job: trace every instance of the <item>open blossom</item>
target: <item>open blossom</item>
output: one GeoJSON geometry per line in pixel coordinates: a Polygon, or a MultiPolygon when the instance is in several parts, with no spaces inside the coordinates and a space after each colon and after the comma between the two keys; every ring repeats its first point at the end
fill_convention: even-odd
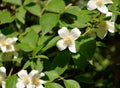
{"type": "Polygon", "coordinates": [[[32,88],[31,83],[31,81],[29,75],[26,70],[20,70],[22,71],[18,72],[18,77],[19,75],[18,81],[16,85],[16,88],[32,88]]]}
{"type": "Polygon", "coordinates": [[[58,33],[59,35],[62,39],[57,42],[57,46],[60,51],[61,51],[67,48],[68,46],[68,48],[72,53],[76,53],[75,40],[78,39],[81,34],[80,30],[77,28],[75,28],[70,31],[65,27],[62,27],[59,31],[58,29],[58,33]]]}
{"type": "Polygon", "coordinates": [[[3,53],[8,52],[14,52],[15,50],[13,43],[17,41],[17,38],[15,37],[11,38],[7,38],[2,34],[0,34],[0,47],[3,53]]]}
{"type": "Polygon", "coordinates": [[[115,31],[114,28],[115,30],[114,26],[114,22],[110,20],[109,21],[105,21],[101,22],[98,29],[96,29],[97,36],[101,38],[102,39],[106,36],[108,31],[112,33],[116,32],[115,31]]]}
{"type": "Polygon", "coordinates": [[[5,67],[0,67],[0,86],[3,88],[5,88],[5,81],[6,75],[6,71],[5,67]]]}
{"type": "Polygon", "coordinates": [[[46,82],[40,79],[40,78],[44,76],[46,74],[42,73],[39,74],[39,71],[35,70],[33,70],[28,74],[26,70],[20,70],[22,71],[18,72],[18,77],[19,75],[18,81],[16,85],[16,88],[44,88],[43,85],[43,84],[46,82]]]}
{"type": "Polygon", "coordinates": [[[43,85],[45,82],[46,81],[39,79],[42,77],[46,75],[43,73],[39,73],[39,71],[37,70],[32,70],[30,73],[30,75],[32,83],[32,88],[44,88],[43,85]]]}
{"type": "Polygon", "coordinates": [[[88,10],[92,10],[97,9],[101,12],[105,14],[108,13],[108,7],[107,9],[106,4],[114,3],[111,1],[113,0],[89,0],[87,4],[87,6],[88,10]]]}

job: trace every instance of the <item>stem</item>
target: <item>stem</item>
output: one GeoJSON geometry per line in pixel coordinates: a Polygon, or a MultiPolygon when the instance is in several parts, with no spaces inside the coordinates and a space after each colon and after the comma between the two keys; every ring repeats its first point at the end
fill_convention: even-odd
{"type": "Polygon", "coordinates": [[[9,75],[10,77],[12,73],[14,69],[14,68],[13,66],[10,70],[8,77],[9,75]]]}
{"type": "Polygon", "coordinates": [[[45,8],[49,3],[51,0],[48,0],[41,11],[40,16],[41,17],[45,10],[45,8]]]}
{"type": "Polygon", "coordinates": [[[85,33],[80,36],[84,36],[93,29],[89,28],[85,33]]]}

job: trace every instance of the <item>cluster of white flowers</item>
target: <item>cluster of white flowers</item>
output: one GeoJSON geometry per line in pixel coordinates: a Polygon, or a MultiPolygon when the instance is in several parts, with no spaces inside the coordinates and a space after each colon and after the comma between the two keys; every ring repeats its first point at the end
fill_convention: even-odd
{"type": "MultiPolygon", "coordinates": [[[[91,10],[98,9],[101,13],[106,14],[106,18],[107,16],[111,16],[112,18],[112,13],[110,12],[109,11],[106,5],[108,4],[112,4],[113,3],[112,0],[89,0],[87,4],[87,5],[88,10],[91,10]]],[[[112,19],[111,19],[107,21],[104,21],[100,22],[99,27],[97,30],[94,31],[96,32],[98,37],[102,39],[106,36],[108,31],[112,33],[114,33],[115,32],[114,27],[114,21],[113,23],[112,19]]]]}
{"type": "Polygon", "coordinates": [[[26,70],[20,70],[22,71],[18,72],[18,77],[19,75],[18,81],[16,85],[16,88],[44,88],[43,84],[47,82],[46,81],[39,79],[42,77],[46,75],[43,73],[39,73],[39,71],[37,70],[33,70],[28,74],[26,70]]]}
{"type": "Polygon", "coordinates": [[[105,14],[110,15],[110,11],[109,13],[108,9],[106,5],[108,4],[112,4],[113,3],[112,0],[89,0],[87,4],[87,6],[88,10],[92,10],[97,9],[101,12],[105,14]]]}

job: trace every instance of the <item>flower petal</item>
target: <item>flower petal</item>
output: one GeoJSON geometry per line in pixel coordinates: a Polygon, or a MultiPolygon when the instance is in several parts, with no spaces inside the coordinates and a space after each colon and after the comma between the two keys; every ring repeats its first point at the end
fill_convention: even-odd
{"type": "Polygon", "coordinates": [[[77,28],[75,28],[71,30],[70,35],[74,41],[75,40],[78,39],[81,34],[81,31],[77,28]]]}
{"type": "Polygon", "coordinates": [[[93,10],[97,8],[95,1],[96,0],[90,0],[89,2],[88,0],[87,7],[88,10],[93,10]]]}
{"type": "Polygon", "coordinates": [[[44,85],[40,85],[35,88],[46,88],[42,86],[44,85]]]}
{"type": "Polygon", "coordinates": [[[45,73],[41,72],[40,74],[40,78],[45,76],[45,73]]]}
{"type": "Polygon", "coordinates": [[[5,67],[0,67],[0,77],[2,77],[2,80],[5,80],[6,75],[6,71],[5,67]]]}
{"type": "Polygon", "coordinates": [[[7,44],[11,44],[17,41],[18,39],[15,37],[11,38],[7,38],[6,41],[7,44]]]}
{"type": "Polygon", "coordinates": [[[108,12],[107,11],[106,16],[112,16],[112,12],[108,12]]]}
{"type": "Polygon", "coordinates": [[[112,4],[114,2],[111,0],[103,0],[104,4],[112,4]]]}
{"type": "Polygon", "coordinates": [[[0,72],[6,73],[6,71],[5,67],[0,67],[0,72]]]}
{"type": "Polygon", "coordinates": [[[58,33],[61,38],[65,38],[68,34],[69,36],[69,31],[66,27],[62,27],[59,31],[58,29],[58,33]]]}
{"type": "Polygon", "coordinates": [[[97,9],[101,12],[105,14],[108,13],[108,8],[104,5],[100,6],[98,6],[97,9]]]}
{"type": "Polygon", "coordinates": [[[56,45],[60,51],[61,51],[67,48],[67,45],[66,45],[64,40],[62,39],[58,41],[56,45]]]}
{"type": "Polygon", "coordinates": [[[24,77],[28,77],[28,74],[26,70],[22,70],[18,72],[18,75],[22,80],[24,77]]]}
{"type": "Polygon", "coordinates": [[[6,46],[1,46],[1,49],[4,54],[6,51],[6,46]]]}
{"type": "Polygon", "coordinates": [[[31,78],[35,75],[38,75],[40,77],[39,75],[39,71],[37,70],[32,70],[29,74],[29,75],[31,78]]]}
{"type": "Polygon", "coordinates": [[[68,46],[68,48],[72,53],[76,53],[75,41],[71,41],[73,42],[68,46]]]}
{"type": "Polygon", "coordinates": [[[109,32],[114,33],[115,32],[114,27],[114,22],[108,21],[107,20],[108,30],[109,32]]]}
{"type": "Polygon", "coordinates": [[[18,79],[18,82],[16,84],[16,88],[25,88],[25,86],[22,80],[18,79]]]}

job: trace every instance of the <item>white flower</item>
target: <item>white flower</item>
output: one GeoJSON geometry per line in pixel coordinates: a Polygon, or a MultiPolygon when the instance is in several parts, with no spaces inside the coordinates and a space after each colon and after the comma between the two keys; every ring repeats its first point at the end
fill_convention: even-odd
{"type": "Polygon", "coordinates": [[[46,82],[40,79],[42,77],[46,75],[43,73],[38,74],[40,73],[36,70],[33,70],[28,74],[26,70],[20,70],[22,71],[18,72],[18,77],[19,75],[18,81],[16,85],[16,88],[44,88],[42,84],[46,83],[46,82]]]}
{"type": "Polygon", "coordinates": [[[2,88],[5,88],[5,81],[6,75],[6,71],[5,67],[0,67],[0,86],[2,86],[2,88]]]}
{"type": "Polygon", "coordinates": [[[87,6],[88,10],[92,10],[97,9],[101,12],[105,14],[108,12],[108,7],[107,9],[106,4],[113,3],[112,0],[89,0],[87,4],[87,6]]]}
{"type": "Polygon", "coordinates": [[[22,71],[18,72],[18,77],[19,75],[18,82],[16,84],[16,88],[32,88],[31,81],[30,77],[26,70],[20,70],[22,71]]]}
{"type": "Polygon", "coordinates": [[[15,37],[11,38],[7,38],[2,34],[0,34],[0,46],[3,53],[7,52],[11,52],[15,51],[15,49],[13,43],[17,41],[17,38],[15,37]]]}
{"type": "Polygon", "coordinates": [[[110,19],[109,21],[105,21],[101,22],[98,29],[96,29],[97,36],[102,39],[106,36],[108,31],[112,33],[114,33],[115,32],[114,27],[114,21],[113,23],[110,19]]]}
{"type": "Polygon", "coordinates": [[[44,88],[42,84],[46,83],[44,82],[46,81],[39,79],[44,76],[46,75],[44,73],[40,73],[40,75],[38,70],[33,70],[30,72],[31,82],[32,80],[32,85],[33,87],[31,88],[44,88]]]}
{"type": "Polygon", "coordinates": [[[78,39],[81,34],[81,33],[78,28],[76,28],[72,29],[69,33],[69,31],[66,27],[62,27],[58,32],[59,35],[62,39],[57,42],[57,46],[60,51],[61,51],[67,48],[68,46],[68,48],[72,53],[76,53],[75,40],[78,39]]]}

